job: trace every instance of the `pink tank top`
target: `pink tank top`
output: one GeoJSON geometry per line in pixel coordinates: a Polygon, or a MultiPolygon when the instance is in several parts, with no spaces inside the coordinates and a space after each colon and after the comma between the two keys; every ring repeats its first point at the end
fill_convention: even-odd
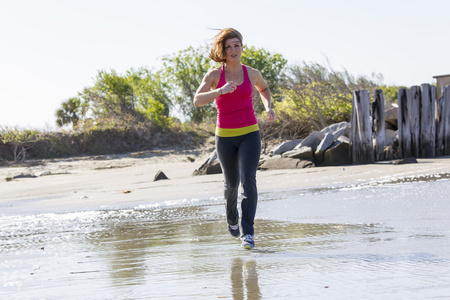
{"type": "MultiPolygon", "coordinates": [[[[243,83],[239,85],[235,91],[231,93],[221,95],[215,99],[217,111],[217,127],[224,129],[234,129],[246,127],[257,124],[257,120],[254,112],[252,99],[253,89],[251,82],[249,78],[246,66],[242,64],[244,75],[244,79],[243,83]]],[[[217,88],[224,86],[226,84],[224,66],[222,64],[220,79],[217,88]]]]}

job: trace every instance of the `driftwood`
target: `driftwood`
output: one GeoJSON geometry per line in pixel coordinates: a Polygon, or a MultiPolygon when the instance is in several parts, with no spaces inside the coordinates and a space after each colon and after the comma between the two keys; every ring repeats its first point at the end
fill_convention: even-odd
{"type": "Polygon", "coordinates": [[[436,135],[435,118],[435,97],[436,91],[435,87],[428,84],[422,84],[421,89],[420,121],[420,157],[425,158],[430,158],[435,157],[436,153],[435,151],[436,145],[435,139],[436,135]]]}
{"type": "Polygon", "coordinates": [[[350,140],[350,152],[352,163],[355,164],[374,163],[374,155],[372,137],[372,131],[370,119],[370,113],[369,94],[367,90],[356,90],[353,94],[353,100],[351,122],[351,128],[352,130],[350,140]]]}
{"type": "Polygon", "coordinates": [[[399,145],[398,158],[411,157],[411,142],[410,119],[409,117],[410,113],[410,98],[408,89],[401,88],[398,92],[398,127],[399,145]]]}
{"type": "Polygon", "coordinates": [[[420,111],[421,95],[421,91],[419,86],[412,86],[410,90],[410,94],[411,98],[410,103],[410,119],[411,141],[411,155],[414,157],[420,157],[420,111]]]}
{"type": "Polygon", "coordinates": [[[384,150],[385,142],[385,110],[384,99],[383,95],[382,90],[378,89],[375,92],[375,100],[372,104],[372,125],[376,143],[375,148],[375,160],[380,161],[385,160],[385,154],[384,150]]]}

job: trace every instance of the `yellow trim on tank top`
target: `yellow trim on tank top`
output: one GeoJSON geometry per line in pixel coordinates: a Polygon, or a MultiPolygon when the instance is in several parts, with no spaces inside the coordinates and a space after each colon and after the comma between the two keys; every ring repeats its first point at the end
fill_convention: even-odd
{"type": "Polygon", "coordinates": [[[232,137],[244,135],[249,133],[254,132],[259,130],[258,124],[248,126],[239,128],[224,128],[216,127],[216,129],[215,134],[220,137],[232,137]]]}

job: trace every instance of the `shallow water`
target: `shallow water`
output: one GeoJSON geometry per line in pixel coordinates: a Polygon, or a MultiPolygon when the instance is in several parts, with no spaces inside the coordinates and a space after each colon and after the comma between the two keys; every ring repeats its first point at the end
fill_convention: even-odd
{"type": "Polygon", "coordinates": [[[410,179],[395,179],[377,183],[334,188],[261,193],[255,224],[256,238],[256,250],[250,251],[240,248],[239,240],[231,237],[226,228],[222,198],[180,200],[146,206],[111,208],[93,211],[51,212],[29,212],[25,203],[1,207],[0,224],[0,299],[349,299],[447,299],[450,294],[450,180],[445,175],[410,179]]]}

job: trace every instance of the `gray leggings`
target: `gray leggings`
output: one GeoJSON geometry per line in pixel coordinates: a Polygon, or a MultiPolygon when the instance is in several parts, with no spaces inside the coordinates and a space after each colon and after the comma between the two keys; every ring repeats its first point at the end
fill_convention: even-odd
{"type": "Polygon", "coordinates": [[[243,198],[241,204],[242,215],[241,222],[242,231],[243,235],[248,234],[254,235],[254,228],[253,228],[256,211],[258,194],[257,195],[256,177],[256,173],[260,157],[261,147],[260,131],[256,131],[251,133],[235,137],[220,137],[216,136],[216,149],[224,176],[224,194],[226,202],[226,212],[228,224],[233,225],[238,224],[239,220],[237,205],[239,183],[241,183],[243,188],[243,198]]]}

